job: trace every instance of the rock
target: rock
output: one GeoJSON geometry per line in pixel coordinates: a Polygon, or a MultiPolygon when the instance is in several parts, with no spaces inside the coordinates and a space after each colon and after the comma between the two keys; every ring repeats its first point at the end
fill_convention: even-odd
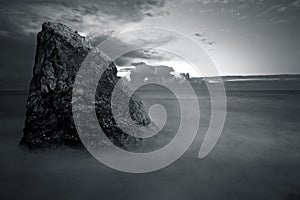
{"type": "MultiPolygon", "coordinates": [[[[86,39],[63,24],[57,23],[45,22],[42,26],[42,31],[38,33],[35,61],[33,72],[33,77],[30,83],[30,89],[26,107],[27,109],[24,129],[23,130],[24,134],[19,144],[34,148],[58,148],[67,146],[76,147],[83,146],[75,128],[72,112],[72,87],[78,70],[88,53],[94,49],[86,39]]],[[[118,128],[112,115],[110,102],[113,89],[118,80],[116,67],[112,62],[103,75],[98,85],[96,96],[96,111],[99,123],[107,136],[116,144],[125,148],[129,145],[138,143],[142,139],[128,135],[118,128]]],[[[152,124],[150,119],[147,114],[146,110],[138,96],[134,95],[130,100],[130,114],[132,118],[137,124],[145,126],[152,124]]],[[[77,90],[79,96],[86,91],[77,90]]],[[[125,87],[123,95],[128,98],[125,87]]],[[[84,109],[88,109],[89,106],[83,105],[84,109]]]]}

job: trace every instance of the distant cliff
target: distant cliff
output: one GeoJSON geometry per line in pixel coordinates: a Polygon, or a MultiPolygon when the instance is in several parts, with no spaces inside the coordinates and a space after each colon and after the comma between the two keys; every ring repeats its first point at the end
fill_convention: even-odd
{"type": "MultiPolygon", "coordinates": [[[[30,83],[29,93],[27,103],[27,109],[25,122],[24,133],[20,143],[31,148],[55,148],[65,146],[77,147],[82,145],[75,128],[72,113],[72,87],[78,70],[81,64],[88,54],[93,48],[86,39],[63,24],[57,23],[45,22],[42,26],[42,31],[37,34],[37,43],[35,60],[33,72],[33,77],[30,83]]],[[[123,132],[117,126],[112,115],[110,103],[111,93],[116,83],[120,79],[116,76],[117,70],[115,66],[112,62],[107,69],[98,86],[96,97],[96,111],[99,122],[108,137],[115,143],[120,146],[126,146],[140,141],[140,139],[128,135],[123,132]]],[[[133,120],[137,123],[145,126],[152,123],[142,103],[136,95],[130,102],[130,107],[133,120]]]]}

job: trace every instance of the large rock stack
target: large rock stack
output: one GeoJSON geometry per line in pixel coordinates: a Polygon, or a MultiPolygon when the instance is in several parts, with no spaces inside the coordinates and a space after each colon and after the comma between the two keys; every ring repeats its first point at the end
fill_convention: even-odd
{"type": "MultiPolygon", "coordinates": [[[[42,31],[37,36],[37,44],[35,61],[27,104],[27,109],[25,122],[24,133],[20,143],[31,148],[56,148],[66,146],[71,146],[76,147],[82,145],[77,133],[74,123],[72,112],[72,87],[78,70],[84,60],[88,54],[93,48],[86,39],[63,24],[57,23],[45,22],[42,27],[42,31]]],[[[118,128],[115,122],[110,109],[110,96],[113,89],[118,80],[116,66],[111,63],[98,85],[96,97],[96,111],[99,122],[102,128],[104,128],[106,135],[115,143],[120,146],[125,146],[130,143],[134,143],[140,139],[128,135],[118,128]]],[[[130,105],[130,114],[137,124],[146,126],[152,123],[138,97],[131,98],[130,105]]]]}

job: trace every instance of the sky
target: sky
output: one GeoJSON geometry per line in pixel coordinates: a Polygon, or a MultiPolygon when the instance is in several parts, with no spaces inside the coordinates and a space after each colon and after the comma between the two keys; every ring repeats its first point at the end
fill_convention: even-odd
{"type": "MultiPolygon", "coordinates": [[[[41,29],[41,24],[45,21],[51,21],[64,23],[85,36],[95,45],[110,37],[118,37],[119,33],[143,27],[160,27],[169,29],[185,35],[199,45],[212,61],[221,75],[286,74],[295,74],[300,73],[300,0],[175,0],[171,1],[157,0],[60,0],[0,0],[0,89],[26,89],[31,78],[36,43],[35,39],[36,35],[41,29]]],[[[177,72],[190,72],[193,77],[199,75],[190,68],[188,63],[169,53],[153,49],[146,49],[128,53],[116,62],[123,73],[136,66],[136,63],[144,63],[150,66],[160,65],[173,68],[177,72]]],[[[145,44],[154,43],[157,48],[162,49],[172,46],[182,49],[194,57],[204,53],[183,42],[173,35],[159,35],[155,38],[146,35],[142,38],[120,38],[121,42],[131,45],[138,43],[145,44]]],[[[196,63],[200,68],[203,63],[196,63]]]]}

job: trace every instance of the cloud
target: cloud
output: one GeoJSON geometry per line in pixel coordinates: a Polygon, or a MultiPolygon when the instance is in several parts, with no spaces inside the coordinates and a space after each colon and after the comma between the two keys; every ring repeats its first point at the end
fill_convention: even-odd
{"type": "Polygon", "coordinates": [[[256,21],[258,26],[265,25],[283,25],[290,22],[294,23],[300,19],[300,11],[299,13],[300,5],[300,0],[291,0],[287,1],[279,0],[198,0],[198,2],[190,0],[184,0],[196,6],[200,4],[201,5],[200,10],[202,12],[208,11],[217,15],[219,14],[225,17],[227,16],[231,16],[232,20],[241,20],[246,24],[250,22],[256,21]]]}
{"type": "Polygon", "coordinates": [[[166,15],[170,15],[170,12],[168,11],[161,10],[163,11],[148,10],[150,11],[145,12],[145,15],[151,17],[162,16],[166,15]]]}
{"type": "Polygon", "coordinates": [[[125,43],[130,44],[134,44],[137,46],[145,46],[149,44],[150,44],[154,47],[161,46],[168,43],[173,41],[176,40],[177,36],[176,33],[167,32],[163,31],[158,31],[145,28],[146,29],[140,30],[139,31],[132,34],[128,34],[117,36],[117,39],[125,43]]]}
{"type": "Polygon", "coordinates": [[[135,82],[139,82],[155,81],[162,82],[171,81],[177,78],[171,73],[175,71],[174,70],[172,67],[161,65],[150,65],[143,62],[138,62],[140,63],[132,63],[133,66],[135,66],[135,68],[131,70],[130,75],[130,77],[131,81],[135,82]]]}
{"type": "Polygon", "coordinates": [[[134,34],[130,34],[123,37],[121,36],[114,39],[118,41],[117,42],[130,48],[131,49],[136,49],[123,55],[113,62],[118,66],[128,66],[132,64],[130,63],[137,62],[149,62],[149,61],[153,62],[166,61],[171,59],[175,56],[170,53],[160,49],[160,47],[166,44],[176,41],[176,36],[169,33],[165,34],[158,32],[159,35],[152,34],[148,34],[148,29],[145,29],[145,32],[141,32],[134,34]],[[146,47],[149,43],[153,48],[148,48],[140,49],[140,47],[146,47]]]}
{"type": "Polygon", "coordinates": [[[4,30],[0,30],[0,36],[7,37],[9,37],[9,32],[4,30]]]}
{"type": "Polygon", "coordinates": [[[133,51],[126,53],[128,54],[123,55],[116,60],[114,61],[117,66],[128,66],[132,65],[133,62],[155,62],[166,61],[172,59],[173,57],[174,56],[169,53],[158,49],[140,49],[133,51]]]}
{"type": "Polygon", "coordinates": [[[299,7],[298,4],[300,5],[300,2],[299,0],[288,2],[286,2],[275,0],[264,4],[265,9],[257,15],[260,19],[259,20],[261,21],[265,19],[267,22],[271,22],[273,24],[280,24],[285,23],[290,21],[294,21],[299,19],[299,10],[300,6],[299,7]]]}
{"type": "Polygon", "coordinates": [[[209,41],[207,37],[205,32],[201,33],[197,33],[193,34],[197,37],[200,38],[201,42],[205,43],[206,44],[211,46],[216,44],[216,42],[214,41],[209,41]]]}
{"type": "Polygon", "coordinates": [[[215,41],[212,41],[208,42],[208,45],[215,45],[217,43],[215,41]]]}
{"type": "Polygon", "coordinates": [[[151,17],[163,15],[161,14],[166,11],[159,12],[164,5],[164,0],[127,0],[119,1],[121,0],[73,0],[53,1],[49,0],[41,1],[33,1],[25,2],[20,0],[15,2],[5,1],[1,2],[0,14],[1,24],[8,24],[12,25],[5,30],[4,31],[17,33],[21,35],[29,35],[34,34],[40,30],[41,24],[45,21],[50,21],[61,22],[82,33],[89,35],[90,38],[95,38],[100,36],[109,34],[113,31],[118,31],[125,25],[141,21],[146,16],[151,16],[148,14],[152,12],[151,17]]]}
{"type": "Polygon", "coordinates": [[[132,70],[133,69],[135,68],[133,67],[119,67],[118,72],[128,72],[132,70]]]}
{"type": "Polygon", "coordinates": [[[281,8],[282,6],[282,4],[275,4],[277,5],[272,5],[270,6],[262,12],[261,12],[259,16],[264,16],[268,14],[281,8]]]}
{"type": "Polygon", "coordinates": [[[300,0],[297,0],[291,3],[291,5],[292,7],[296,8],[300,8],[300,0]]]}
{"type": "Polygon", "coordinates": [[[281,7],[276,10],[279,12],[283,12],[287,10],[288,9],[284,6],[281,7]]]}
{"type": "Polygon", "coordinates": [[[0,88],[26,88],[31,78],[33,60],[35,51],[35,34],[41,30],[41,24],[45,21],[51,21],[63,23],[82,34],[87,35],[94,45],[110,37],[124,28],[128,28],[131,24],[140,23],[146,17],[150,17],[147,13],[152,12],[151,17],[159,16],[161,15],[160,11],[163,12],[164,0],[84,0],[32,0],[28,1],[20,0],[0,0],[0,41],[1,45],[0,74],[6,76],[1,76],[0,88]]]}
{"type": "Polygon", "coordinates": [[[288,22],[289,21],[285,19],[275,18],[271,18],[270,21],[274,24],[279,24],[288,22]]]}
{"type": "Polygon", "coordinates": [[[202,33],[195,33],[194,35],[200,38],[202,38],[206,36],[206,33],[204,32],[202,33]]]}
{"type": "Polygon", "coordinates": [[[230,33],[234,32],[230,29],[228,28],[227,28],[220,29],[220,32],[226,33],[230,33]]]}

